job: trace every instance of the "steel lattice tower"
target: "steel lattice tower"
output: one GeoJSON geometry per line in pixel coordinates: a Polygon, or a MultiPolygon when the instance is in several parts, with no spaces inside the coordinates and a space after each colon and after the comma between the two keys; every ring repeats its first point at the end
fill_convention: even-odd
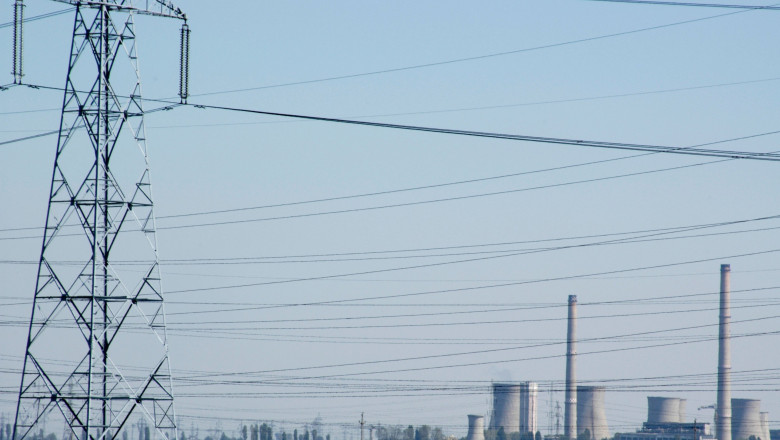
{"type": "MultiPolygon", "coordinates": [[[[14,439],[19,440],[38,435],[47,418],[53,415],[66,423],[66,430],[81,440],[114,439],[135,417],[143,417],[151,429],[151,439],[177,439],[162,292],[160,281],[152,197],[133,17],[139,14],[182,19],[182,63],[185,67],[189,33],[185,15],[166,0],[145,0],[136,6],[132,0],[60,1],[75,6],[72,40],[47,212],[14,427],[14,439]]],[[[21,60],[14,70],[15,80],[21,81],[21,60]]],[[[186,82],[180,85],[182,101],[186,100],[186,82]]],[[[16,9],[21,11],[21,0],[16,0],[16,9]]],[[[186,68],[180,76],[186,79],[186,68]]]]}

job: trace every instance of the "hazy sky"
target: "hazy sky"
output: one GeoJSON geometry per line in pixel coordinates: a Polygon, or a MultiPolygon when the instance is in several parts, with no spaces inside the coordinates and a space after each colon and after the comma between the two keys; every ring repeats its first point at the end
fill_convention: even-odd
{"type": "MultiPolygon", "coordinates": [[[[163,284],[166,291],[170,351],[180,427],[211,428],[222,417],[222,429],[233,430],[241,422],[272,421],[277,430],[312,421],[320,413],[330,433],[340,439],[345,423],[354,435],[357,421],[363,411],[368,423],[441,425],[449,433],[465,435],[467,415],[489,412],[489,381],[519,380],[553,386],[552,402],[563,402],[566,296],[576,294],[580,303],[578,377],[582,383],[605,385],[609,431],[634,431],[646,417],[646,395],[680,396],[688,399],[689,419],[712,420],[712,410],[695,410],[715,401],[717,290],[720,263],[731,263],[733,297],[733,396],[760,398],[774,428],[780,428],[777,333],[780,321],[778,163],[633,152],[361,127],[187,107],[147,115],[163,284]]],[[[495,1],[495,2],[336,1],[336,2],[179,1],[192,29],[190,103],[477,131],[685,147],[761,135],[701,148],[765,152],[779,151],[780,69],[776,41],[780,38],[779,12],[621,4],[585,0],[495,1]]],[[[0,146],[0,413],[10,416],[14,411],[39,254],[40,230],[15,230],[44,225],[56,135],[0,146]]],[[[170,98],[178,91],[178,22],[142,16],[135,19],[145,98],[170,98]]],[[[25,83],[63,87],[73,18],[72,13],[30,22],[25,29],[25,83]]],[[[57,129],[62,92],[19,87],[0,92],[0,142],[57,129]]],[[[2,84],[11,83],[11,27],[0,27],[2,84]]],[[[67,7],[57,2],[27,2],[27,17],[67,7]]],[[[540,393],[539,426],[547,433],[550,393],[540,393]]],[[[0,11],[0,24],[12,20],[10,1],[0,11]]]]}

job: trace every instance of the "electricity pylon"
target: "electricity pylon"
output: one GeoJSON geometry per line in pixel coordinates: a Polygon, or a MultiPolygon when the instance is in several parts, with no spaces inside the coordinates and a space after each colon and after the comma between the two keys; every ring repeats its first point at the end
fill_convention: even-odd
{"type": "MultiPolygon", "coordinates": [[[[163,301],[158,262],[155,225],[134,24],[134,16],[141,14],[182,20],[182,66],[186,66],[189,33],[185,14],[166,0],[99,0],[56,0],[74,6],[73,33],[45,225],[14,426],[14,440],[22,440],[39,434],[47,418],[53,415],[64,422],[78,440],[112,440],[138,416],[148,420],[153,438],[176,440],[176,430],[163,301]]],[[[15,82],[21,80],[21,36],[21,17],[15,23],[15,82]]],[[[186,101],[187,88],[185,83],[179,85],[182,101],[186,101]]],[[[22,0],[15,0],[15,7],[21,12],[22,0]]],[[[186,79],[186,70],[179,77],[186,79]]]]}

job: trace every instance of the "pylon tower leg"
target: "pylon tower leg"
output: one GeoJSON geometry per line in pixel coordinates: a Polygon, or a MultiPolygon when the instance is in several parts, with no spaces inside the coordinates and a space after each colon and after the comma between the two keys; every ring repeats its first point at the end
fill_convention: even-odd
{"type": "Polygon", "coordinates": [[[134,27],[134,13],[114,6],[110,1],[92,2],[75,2],[73,33],[46,219],[14,427],[14,439],[22,440],[39,434],[47,418],[64,421],[77,440],[112,440],[135,419],[141,417],[150,428],[150,439],[177,439],[162,290],[160,281],[152,197],[134,27]]]}

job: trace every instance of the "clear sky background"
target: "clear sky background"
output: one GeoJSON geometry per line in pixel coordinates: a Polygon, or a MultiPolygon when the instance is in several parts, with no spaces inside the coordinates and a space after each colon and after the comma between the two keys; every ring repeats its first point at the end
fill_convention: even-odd
{"type": "MultiPolygon", "coordinates": [[[[331,124],[179,106],[146,117],[178,417],[183,428],[232,430],[242,423],[266,421],[288,431],[320,416],[333,437],[354,436],[361,411],[370,424],[431,424],[459,436],[466,433],[467,414],[488,414],[490,381],[537,381],[541,386],[539,424],[547,434],[549,404],[563,401],[567,295],[577,294],[580,304],[578,377],[581,383],[605,385],[609,432],[634,431],[646,417],[646,395],[687,397],[690,420],[712,421],[712,411],[695,409],[715,402],[719,264],[732,264],[734,397],[759,398],[774,428],[780,428],[778,325],[780,321],[780,219],[754,220],[780,214],[778,163],[667,155],[619,151],[331,124]],[[641,232],[742,220],[754,221],[689,230],[641,232]],[[269,206],[355,195],[366,196],[277,207],[269,206]]],[[[191,25],[191,103],[466,130],[685,147],[762,134],[706,148],[760,152],[779,151],[780,77],[778,50],[780,12],[622,4],[580,0],[467,2],[359,1],[314,2],[178,1],[191,25]]],[[[56,136],[0,146],[0,414],[13,415],[40,248],[39,229],[44,223],[56,136]]],[[[178,22],[138,16],[136,24],[145,98],[171,98],[178,88],[178,22]]],[[[63,87],[73,14],[29,22],[25,29],[25,83],[63,87]]],[[[62,92],[16,86],[0,93],[0,142],[57,129],[62,92]]],[[[11,27],[0,27],[0,70],[11,83],[11,27]]],[[[29,1],[27,17],[66,8],[57,2],[29,1]]],[[[10,1],[0,10],[0,24],[13,19],[10,1]]]]}

